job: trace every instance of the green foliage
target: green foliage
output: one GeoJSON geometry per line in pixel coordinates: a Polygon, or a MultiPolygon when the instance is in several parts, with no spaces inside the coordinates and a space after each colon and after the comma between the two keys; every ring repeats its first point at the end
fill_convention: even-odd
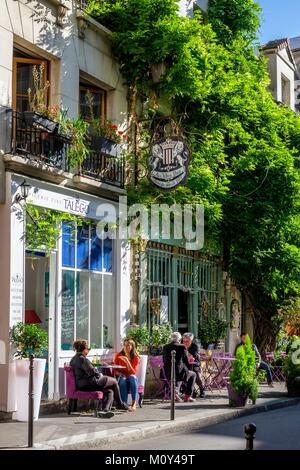
{"type": "Polygon", "coordinates": [[[140,202],[204,204],[205,213],[206,239],[220,240],[224,248],[224,265],[253,308],[256,343],[263,351],[274,340],[282,320],[272,320],[286,300],[300,294],[299,162],[300,158],[300,118],[286,107],[277,105],[268,90],[269,78],[264,57],[256,52],[257,46],[253,41],[259,24],[259,8],[255,0],[211,0],[208,12],[208,23],[197,13],[193,19],[180,17],[177,13],[177,0],[122,0],[108,1],[90,0],[90,13],[113,32],[113,50],[128,88],[133,131],[137,141],[134,157],[139,162],[136,186],[128,193],[134,202],[138,197],[140,202]],[[147,162],[151,143],[156,134],[157,119],[167,112],[162,111],[164,103],[168,104],[172,132],[182,135],[188,140],[192,153],[187,184],[170,193],[161,192],[150,186],[147,177],[147,162]],[[165,63],[165,74],[157,84],[152,79],[151,66],[165,63]]]}
{"type": "Polygon", "coordinates": [[[258,394],[258,382],[255,376],[256,371],[255,362],[255,353],[252,348],[251,340],[248,335],[247,337],[245,345],[241,346],[237,349],[235,362],[233,360],[233,366],[232,371],[230,374],[230,383],[234,391],[238,394],[242,396],[247,396],[254,402],[256,401],[258,394]]]}
{"type": "Polygon", "coordinates": [[[283,368],[286,381],[289,396],[300,396],[300,337],[293,337],[293,341],[290,352],[285,360],[284,369],[283,368]]]}
{"type": "Polygon", "coordinates": [[[218,317],[210,316],[210,317],[203,319],[199,325],[198,336],[201,342],[202,347],[207,348],[209,344],[214,344],[225,336],[226,329],[228,326],[228,322],[220,319],[218,317]]]}
{"type": "Polygon", "coordinates": [[[68,150],[68,162],[71,167],[76,167],[82,164],[85,159],[89,157],[90,151],[87,142],[87,132],[89,124],[81,118],[70,121],[70,129],[72,137],[72,140],[68,150]]]}
{"type": "Polygon", "coordinates": [[[42,354],[47,347],[48,341],[48,335],[46,331],[34,324],[29,324],[19,323],[12,327],[11,334],[11,340],[16,348],[15,356],[18,358],[29,358],[30,355],[38,356],[38,355],[42,354]]]}
{"type": "Polygon", "coordinates": [[[127,332],[127,336],[126,337],[134,340],[136,344],[137,348],[139,352],[146,352],[153,356],[162,354],[162,347],[170,341],[171,335],[173,331],[170,323],[167,322],[160,325],[153,325],[151,332],[146,325],[140,326],[138,325],[130,327],[127,332]]]}

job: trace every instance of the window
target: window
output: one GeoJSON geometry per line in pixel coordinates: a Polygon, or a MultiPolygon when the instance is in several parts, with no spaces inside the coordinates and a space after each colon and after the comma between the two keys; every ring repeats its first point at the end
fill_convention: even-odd
{"type": "Polygon", "coordinates": [[[69,222],[64,222],[62,228],[62,299],[61,322],[61,349],[66,350],[71,350],[74,339],[79,337],[87,339],[93,349],[100,349],[113,347],[115,308],[113,265],[113,245],[110,239],[102,240],[98,238],[95,225],[87,223],[79,226],[69,222]]]}
{"type": "Polygon", "coordinates": [[[46,83],[48,72],[48,62],[41,59],[35,58],[31,58],[17,51],[14,51],[13,68],[13,108],[18,112],[22,113],[25,111],[29,110],[28,89],[34,90],[33,77],[33,70],[34,66],[39,67],[43,63],[45,67],[44,70],[45,70],[44,79],[46,83]]]}
{"type": "Polygon", "coordinates": [[[282,74],[281,77],[282,96],[282,100],[281,98],[282,103],[288,106],[290,106],[291,102],[290,101],[290,91],[291,93],[290,86],[290,80],[287,78],[282,74]]]}
{"type": "Polygon", "coordinates": [[[106,91],[96,87],[91,86],[81,83],[80,86],[80,101],[79,112],[82,118],[88,121],[93,118],[101,118],[105,119],[106,115],[106,91]]]}

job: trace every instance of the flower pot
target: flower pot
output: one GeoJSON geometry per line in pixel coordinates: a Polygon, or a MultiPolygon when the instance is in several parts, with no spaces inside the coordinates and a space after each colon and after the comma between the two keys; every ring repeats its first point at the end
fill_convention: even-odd
{"type": "Polygon", "coordinates": [[[227,385],[229,400],[229,406],[234,407],[245,407],[247,402],[247,396],[245,395],[240,395],[235,392],[232,387],[230,383],[227,384],[227,385]]]}
{"type": "MultiPolygon", "coordinates": [[[[16,400],[17,410],[13,417],[18,421],[28,421],[28,401],[29,379],[29,359],[15,360],[16,366],[16,400]]],[[[43,383],[46,363],[46,359],[34,359],[33,379],[34,399],[34,420],[38,420],[40,406],[43,383]]]]}
{"type": "Polygon", "coordinates": [[[102,137],[96,136],[92,136],[91,138],[91,142],[90,146],[91,150],[95,151],[95,152],[104,154],[110,156],[115,157],[119,156],[122,150],[122,145],[112,140],[102,137]]]}
{"type": "Polygon", "coordinates": [[[27,126],[30,127],[36,127],[47,132],[52,133],[56,132],[58,130],[59,124],[56,122],[41,114],[34,111],[25,111],[24,114],[24,118],[27,126]]]}

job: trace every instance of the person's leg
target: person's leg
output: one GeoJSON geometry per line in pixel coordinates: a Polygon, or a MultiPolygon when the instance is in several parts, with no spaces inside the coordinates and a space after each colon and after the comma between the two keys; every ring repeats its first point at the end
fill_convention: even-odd
{"type": "Polygon", "coordinates": [[[102,411],[106,412],[110,411],[114,400],[114,394],[112,389],[109,389],[104,391],[104,396],[102,402],[102,411]]]}
{"type": "Polygon", "coordinates": [[[136,376],[132,375],[127,378],[127,383],[129,387],[130,392],[132,397],[132,403],[130,409],[130,410],[134,411],[136,408],[136,403],[138,388],[138,380],[136,376]]]}
{"type": "Polygon", "coordinates": [[[191,402],[191,395],[192,395],[196,379],[196,373],[192,371],[188,371],[186,374],[186,389],[185,400],[188,400],[188,398],[191,402]]]}
{"type": "Polygon", "coordinates": [[[266,371],[267,379],[268,386],[269,385],[271,385],[273,381],[272,374],[270,366],[266,362],[262,361],[261,361],[260,365],[260,369],[266,371]]]}
{"type": "Polygon", "coordinates": [[[200,397],[205,395],[205,390],[204,381],[202,376],[202,372],[200,367],[194,367],[194,371],[196,374],[196,383],[198,386],[200,390],[200,397]]]}
{"type": "Polygon", "coordinates": [[[119,385],[121,398],[124,403],[127,403],[128,397],[128,386],[126,377],[120,377],[119,380],[119,385]]]}
{"type": "Polygon", "coordinates": [[[125,403],[123,403],[121,398],[120,391],[118,383],[116,379],[112,377],[107,377],[107,380],[105,385],[102,389],[103,391],[105,390],[112,389],[114,394],[114,398],[116,402],[118,408],[121,409],[127,410],[128,409],[125,403]]]}

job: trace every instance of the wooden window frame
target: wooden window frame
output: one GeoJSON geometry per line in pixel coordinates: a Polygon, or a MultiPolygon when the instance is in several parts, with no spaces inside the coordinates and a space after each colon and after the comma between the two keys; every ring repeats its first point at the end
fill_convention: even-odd
{"type": "MultiPolygon", "coordinates": [[[[16,110],[17,102],[17,97],[20,96],[27,96],[27,94],[28,93],[24,94],[17,93],[17,64],[20,63],[26,63],[32,65],[38,65],[38,66],[44,63],[45,67],[45,77],[44,75],[45,82],[45,84],[48,79],[49,72],[48,67],[48,61],[44,59],[29,58],[25,58],[17,57],[13,56],[13,82],[12,97],[12,101],[13,109],[16,110]]],[[[49,95],[48,97],[48,102],[49,100],[49,95]]]]}
{"type": "Polygon", "coordinates": [[[80,92],[83,91],[87,92],[88,91],[93,92],[91,93],[102,95],[103,97],[101,109],[101,116],[98,116],[105,120],[107,116],[107,92],[106,90],[99,87],[92,86],[86,85],[80,85],[79,90],[79,116],[81,116],[80,101],[80,92]]]}

